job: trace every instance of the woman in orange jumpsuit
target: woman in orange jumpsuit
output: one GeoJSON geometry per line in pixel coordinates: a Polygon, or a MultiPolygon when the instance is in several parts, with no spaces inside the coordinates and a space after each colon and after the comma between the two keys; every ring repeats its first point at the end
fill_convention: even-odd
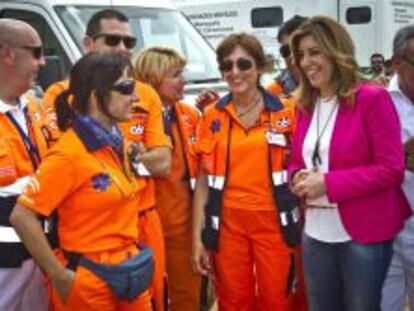
{"type": "Polygon", "coordinates": [[[193,260],[194,269],[200,272],[213,274],[218,298],[219,310],[249,311],[262,310],[273,311],[294,310],[293,303],[296,291],[297,250],[300,234],[298,204],[288,188],[286,172],[289,144],[294,124],[294,109],[286,106],[277,98],[271,95],[259,86],[259,76],[265,64],[265,57],[262,46],[255,37],[247,34],[234,34],[225,38],[217,48],[217,57],[222,74],[231,92],[205,109],[197,137],[197,149],[201,156],[201,172],[197,180],[194,199],[193,260]]]}
{"type": "Polygon", "coordinates": [[[134,91],[135,83],[131,76],[131,64],[125,56],[93,53],[82,58],[72,69],[69,87],[58,99],[58,126],[66,131],[47,156],[34,178],[18,200],[10,219],[28,250],[51,280],[51,299],[53,310],[98,310],[102,311],[129,310],[150,311],[151,307],[150,297],[146,289],[151,281],[153,266],[151,251],[144,247],[137,247],[136,241],[138,236],[137,197],[139,187],[132,173],[130,162],[124,151],[126,145],[116,123],[130,119],[131,104],[136,98],[134,91]],[[36,220],[38,216],[48,216],[55,211],[58,215],[58,232],[60,249],[54,254],[36,220]],[[137,269],[138,261],[144,265],[145,269],[137,269]],[[140,275],[146,282],[136,278],[135,274],[140,275]]]}
{"type": "Polygon", "coordinates": [[[192,271],[190,264],[191,240],[191,199],[197,171],[198,163],[193,147],[195,140],[195,133],[199,117],[198,111],[192,107],[182,102],[185,80],[183,76],[183,72],[186,60],[175,51],[168,48],[155,47],[142,51],[137,57],[134,70],[137,79],[153,86],[160,95],[163,105],[163,116],[165,132],[170,136],[173,146],[173,152],[171,172],[170,176],[166,178],[155,178],[156,209],[160,216],[165,238],[166,262],[166,269],[168,277],[168,286],[170,297],[170,306],[172,311],[198,311],[200,307],[200,291],[201,283],[200,276],[192,271]]]}

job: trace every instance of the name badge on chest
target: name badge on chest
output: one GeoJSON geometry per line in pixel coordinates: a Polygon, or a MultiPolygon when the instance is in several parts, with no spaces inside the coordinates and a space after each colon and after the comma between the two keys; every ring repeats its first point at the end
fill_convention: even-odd
{"type": "Polygon", "coordinates": [[[266,132],[266,139],[269,145],[274,145],[282,147],[287,147],[287,142],[286,138],[284,134],[272,131],[271,132],[270,130],[266,132]]]}

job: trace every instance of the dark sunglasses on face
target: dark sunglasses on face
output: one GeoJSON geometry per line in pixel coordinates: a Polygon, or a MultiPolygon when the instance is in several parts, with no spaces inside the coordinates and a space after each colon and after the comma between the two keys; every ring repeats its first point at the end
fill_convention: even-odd
{"type": "Polygon", "coordinates": [[[282,45],[279,50],[280,55],[284,58],[286,58],[290,56],[291,52],[289,45],[282,45]]]}
{"type": "Polygon", "coordinates": [[[115,91],[116,91],[124,95],[132,95],[135,89],[135,81],[131,79],[129,80],[125,80],[118,83],[112,86],[112,90],[115,91]]]}
{"type": "Polygon", "coordinates": [[[238,58],[234,63],[233,61],[228,59],[223,61],[219,64],[219,70],[223,72],[228,72],[232,70],[234,65],[236,65],[240,71],[246,71],[252,68],[253,67],[253,63],[251,60],[244,58],[238,58]]]}
{"type": "Polygon", "coordinates": [[[42,46],[18,46],[14,48],[24,49],[30,51],[35,60],[39,60],[43,55],[43,50],[42,46]]]}
{"type": "Polygon", "coordinates": [[[136,43],[136,38],[131,36],[125,36],[114,34],[99,33],[92,38],[96,39],[100,37],[103,37],[106,45],[111,47],[115,47],[119,45],[122,40],[124,45],[127,49],[131,49],[135,47],[136,43]]]}

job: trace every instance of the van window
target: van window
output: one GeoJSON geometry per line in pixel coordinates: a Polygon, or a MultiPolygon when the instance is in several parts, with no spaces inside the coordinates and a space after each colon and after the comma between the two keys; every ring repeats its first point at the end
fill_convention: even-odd
{"type": "Polygon", "coordinates": [[[348,8],[346,12],[346,20],[348,24],[365,24],[370,22],[372,17],[371,7],[351,7],[353,8],[348,8]]]}
{"type": "Polygon", "coordinates": [[[263,8],[256,8],[252,10],[251,15],[251,24],[253,28],[260,28],[279,27],[283,22],[283,9],[280,7],[265,7],[263,8]]]}
{"type": "Polygon", "coordinates": [[[32,12],[21,10],[5,10],[0,12],[0,18],[11,18],[21,20],[26,22],[35,28],[41,39],[44,51],[44,56],[56,56],[60,59],[62,67],[62,71],[65,73],[69,72],[71,67],[70,62],[67,56],[49,25],[48,24],[44,17],[39,14],[32,12]]]}
{"type": "MultiPolygon", "coordinates": [[[[213,50],[181,13],[173,10],[154,8],[149,8],[122,6],[115,6],[114,8],[122,12],[129,18],[131,30],[137,38],[137,45],[134,52],[138,52],[140,49],[157,45],[168,46],[175,49],[183,54],[187,60],[187,64],[184,74],[188,82],[199,83],[212,80],[220,80],[221,77],[216,64],[215,54],[213,50]]],[[[79,46],[81,46],[81,41],[87,22],[92,15],[104,7],[90,6],[71,6],[57,6],[56,10],[58,14],[79,46]]]]}

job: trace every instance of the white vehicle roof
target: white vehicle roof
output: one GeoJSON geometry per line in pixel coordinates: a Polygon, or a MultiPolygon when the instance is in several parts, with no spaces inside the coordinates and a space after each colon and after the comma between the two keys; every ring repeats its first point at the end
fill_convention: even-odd
{"type": "Polygon", "coordinates": [[[105,6],[111,5],[124,6],[149,7],[154,8],[166,8],[170,9],[174,8],[170,0],[165,0],[106,0],[14,0],[14,2],[20,2],[25,3],[32,2],[33,4],[42,5],[42,4],[54,6],[55,5],[72,5],[105,6]]]}

